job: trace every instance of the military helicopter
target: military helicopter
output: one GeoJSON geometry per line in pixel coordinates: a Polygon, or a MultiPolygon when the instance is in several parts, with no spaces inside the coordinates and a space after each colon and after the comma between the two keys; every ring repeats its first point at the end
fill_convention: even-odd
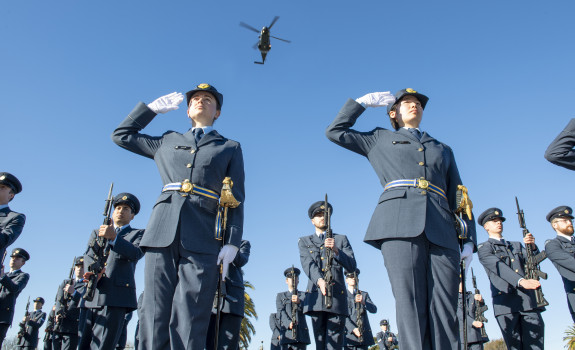
{"type": "Polygon", "coordinates": [[[270,38],[277,39],[291,44],[291,41],[279,38],[271,35],[270,30],[279,18],[279,16],[275,16],[270,25],[266,27],[265,26],[259,31],[253,27],[243,22],[240,22],[240,26],[244,27],[257,33],[259,33],[259,41],[254,45],[254,49],[258,49],[260,51],[262,58],[262,62],[254,61],[255,64],[264,64],[267,54],[271,50],[270,38]]]}

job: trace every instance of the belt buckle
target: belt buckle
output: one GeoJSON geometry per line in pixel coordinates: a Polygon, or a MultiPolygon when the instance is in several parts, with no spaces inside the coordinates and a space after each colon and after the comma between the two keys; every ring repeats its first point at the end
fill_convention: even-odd
{"type": "Polygon", "coordinates": [[[427,190],[429,186],[429,181],[425,180],[424,178],[420,178],[417,183],[417,187],[422,189],[427,190]]]}
{"type": "Polygon", "coordinates": [[[193,191],[193,187],[194,187],[192,183],[187,179],[183,181],[181,185],[181,191],[187,193],[189,193],[193,191]]]}

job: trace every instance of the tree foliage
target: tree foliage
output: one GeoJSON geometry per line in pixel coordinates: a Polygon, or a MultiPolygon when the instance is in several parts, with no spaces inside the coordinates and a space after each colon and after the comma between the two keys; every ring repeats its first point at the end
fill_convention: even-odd
{"type": "MultiPolygon", "coordinates": [[[[245,300],[244,317],[241,323],[240,334],[240,348],[247,349],[251,341],[252,337],[256,333],[255,328],[251,321],[252,317],[257,320],[258,316],[255,308],[255,304],[253,300],[245,290],[244,294],[245,300]]],[[[246,288],[255,289],[253,285],[248,281],[244,281],[244,287],[246,288]]]]}

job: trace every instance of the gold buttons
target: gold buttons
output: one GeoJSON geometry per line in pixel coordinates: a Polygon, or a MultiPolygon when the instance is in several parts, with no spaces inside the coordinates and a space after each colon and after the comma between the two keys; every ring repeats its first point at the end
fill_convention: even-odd
{"type": "Polygon", "coordinates": [[[193,149],[189,152],[192,154],[193,154],[197,151],[193,149]]]}
{"type": "Polygon", "coordinates": [[[424,166],[426,164],[424,162],[420,162],[418,163],[420,166],[424,166]]]}
{"type": "Polygon", "coordinates": [[[189,162],[186,166],[187,168],[191,168],[192,166],[191,162],[190,164],[189,162]]]}
{"type": "Polygon", "coordinates": [[[320,250],[324,248],[325,247],[320,247],[320,250]]]}
{"type": "Polygon", "coordinates": [[[324,257],[321,257],[321,260],[324,260],[324,257]]]}
{"type": "Polygon", "coordinates": [[[427,191],[423,190],[421,192],[422,195],[426,195],[427,191]]]}
{"type": "Polygon", "coordinates": [[[514,271],[517,273],[520,271],[517,269],[514,271]]]}
{"type": "Polygon", "coordinates": [[[313,251],[310,251],[310,253],[313,253],[313,251]]]}
{"type": "Polygon", "coordinates": [[[131,285],[127,284],[126,283],[126,287],[129,287],[131,285]]]}
{"type": "Polygon", "coordinates": [[[511,262],[514,262],[514,259],[512,257],[511,262]]]}
{"type": "Polygon", "coordinates": [[[424,149],[421,147],[419,148],[418,149],[419,152],[423,152],[424,149]]]}

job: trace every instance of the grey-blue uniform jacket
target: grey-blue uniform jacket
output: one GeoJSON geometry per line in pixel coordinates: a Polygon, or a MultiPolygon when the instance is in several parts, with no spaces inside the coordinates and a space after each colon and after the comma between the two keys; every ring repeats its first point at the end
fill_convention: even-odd
{"type": "MultiPolygon", "coordinates": [[[[368,158],[383,186],[392,181],[404,179],[425,179],[445,192],[447,200],[437,193],[414,187],[397,187],[386,190],[381,195],[368,227],[364,241],[380,249],[382,239],[395,238],[407,238],[419,236],[424,231],[428,240],[437,245],[454,250],[459,250],[458,236],[455,229],[453,211],[457,207],[456,202],[457,186],[462,184],[453,153],[450,147],[438,141],[424,131],[420,141],[407,130],[402,128],[396,131],[378,128],[368,132],[361,132],[351,129],[365,108],[350,98],[340,111],[326,132],[327,137],[335,143],[368,158]]],[[[469,229],[467,242],[476,243],[474,221],[465,219],[469,229]]]]}
{"type": "Polygon", "coordinates": [[[228,274],[225,280],[226,296],[222,305],[222,312],[235,315],[240,317],[244,317],[244,309],[245,303],[244,294],[245,290],[243,276],[242,267],[248,263],[250,254],[251,246],[250,242],[246,240],[242,240],[240,248],[233,262],[229,265],[228,274]]]}
{"type": "Polygon", "coordinates": [[[347,301],[345,282],[343,271],[344,267],[347,271],[355,271],[356,267],[356,262],[352,248],[346,236],[333,233],[335,244],[339,251],[339,255],[334,257],[332,262],[333,288],[333,300],[331,309],[325,308],[324,297],[316,283],[320,278],[324,278],[324,271],[326,262],[324,242],[315,234],[308,236],[301,237],[298,242],[301,263],[303,270],[309,279],[305,299],[303,310],[306,314],[313,311],[321,311],[344,315],[348,315],[347,301]]]}
{"type": "MultiPolygon", "coordinates": [[[[518,286],[519,280],[525,276],[524,267],[526,255],[526,251],[520,242],[512,242],[506,241],[507,245],[499,240],[490,238],[489,240],[479,245],[478,253],[479,259],[487,272],[490,282],[495,316],[526,311],[544,311],[544,308],[537,308],[534,290],[527,290],[518,286]]],[[[536,255],[539,249],[534,249],[533,251],[536,255]]]]}
{"type": "Polygon", "coordinates": [[[575,170],[575,152],[573,148],[575,147],[575,118],[570,120],[570,121],[563,131],[556,137],[548,147],[545,153],[545,158],[552,163],[566,168],[571,170],[575,170]]]}
{"type": "Polygon", "coordinates": [[[358,312],[356,305],[355,298],[356,294],[351,294],[348,289],[347,295],[349,315],[346,319],[345,328],[346,336],[345,341],[345,345],[359,347],[370,346],[375,344],[367,313],[377,313],[377,307],[372,301],[367,292],[361,290],[361,294],[365,303],[363,306],[364,310],[363,317],[362,316],[363,323],[362,332],[363,342],[359,342],[359,338],[352,331],[357,328],[358,312]]]}
{"type": "Polygon", "coordinates": [[[561,276],[563,281],[564,287],[567,297],[570,312],[575,314],[575,245],[572,244],[571,241],[563,237],[557,236],[557,237],[546,242],[545,250],[548,258],[549,258],[557,269],[561,276]]]}
{"type": "MultiPolygon", "coordinates": [[[[155,137],[139,133],[157,115],[143,103],[139,103],[128,116],[113,133],[112,138],[115,143],[124,148],[142,156],[154,159],[159,170],[163,185],[181,182],[188,179],[191,183],[220,193],[224,177],[231,177],[233,184],[232,193],[240,203],[239,207],[228,211],[228,224],[223,243],[239,247],[242,239],[244,208],[244,171],[242,150],[238,142],[224,138],[214,130],[204,135],[197,145],[192,130],[182,134],[170,130],[161,136],[155,137]]],[[[167,247],[174,241],[179,223],[181,227],[180,238],[182,245],[186,250],[199,253],[217,254],[221,247],[221,242],[213,238],[218,206],[218,200],[198,195],[182,196],[178,191],[168,191],[161,193],[154,207],[144,236],[141,243],[141,247],[167,247]]]]}
{"type": "Polygon", "coordinates": [[[46,319],[46,313],[40,310],[36,310],[30,313],[30,320],[26,322],[25,332],[22,338],[19,340],[17,345],[21,347],[28,347],[32,349],[36,349],[39,341],[38,334],[39,336],[39,328],[42,326],[46,319]]]}
{"type": "Polygon", "coordinates": [[[276,302],[277,314],[280,315],[280,331],[281,337],[280,344],[288,344],[297,343],[310,344],[309,330],[307,325],[306,318],[302,311],[302,306],[305,299],[305,293],[298,290],[298,297],[300,301],[300,305],[292,304],[291,300],[292,296],[292,292],[288,291],[277,293],[276,302]],[[298,308],[297,316],[296,337],[294,340],[292,330],[289,329],[289,326],[292,321],[292,307],[298,308]]]}
{"type": "Polygon", "coordinates": [[[279,341],[278,337],[280,337],[280,331],[279,318],[277,314],[276,313],[272,313],[269,317],[269,324],[270,328],[272,331],[270,350],[276,350],[280,349],[279,341]]]}
{"type": "Polygon", "coordinates": [[[376,339],[380,350],[386,350],[391,349],[391,347],[398,344],[397,336],[393,333],[388,331],[388,332],[383,333],[385,332],[381,331],[376,334],[376,339]],[[387,341],[390,336],[392,337],[392,341],[387,341]]]}
{"type": "Polygon", "coordinates": [[[11,324],[13,319],[16,300],[21,291],[25,288],[30,278],[29,274],[25,273],[20,270],[15,270],[17,271],[10,272],[4,275],[0,280],[0,323],[11,324]]]}
{"type": "Polygon", "coordinates": [[[0,209],[0,258],[2,257],[8,246],[9,246],[18,238],[22,231],[25,223],[26,216],[23,214],[11,211],[9,207],[4,207],[6,208],[0,209]]]}
{"type": "Polygon", "coordinates": [[[80,310],[79,306],[81,298],[81,292],[76,293],[79,298],[74,298],[74,294],[70,295],[67,301],[64,297],[64,293],[63,288],[69,283],[73,285],[76,290],[85,288],[85,282],[77,282],[66,279],[60,285],[56,296],[55,303],[56,308],[55,310],[56,314],[62,313],[66,316],[57,323],[54,321],[54,331],[61,333],[73,333],[77,335],[78,331],[80,310]]]}
{"type": "MultiPolygon", "coordinates": [[[[105,273],[98,282],[96,291],[93,300],[85,302],[85,307],[90,308],[99,308],[104,306],[123,307],[133,310],[137,309],[136,285],[134,276],[137,262],[144,255],[139,246],[145,230],[131,228],[130,226],[126,226],[121,230],[117,236],[116,241],[112,246],[107,259],[105,273]]],[[[84,269],[88,272],[88,267],[93,261],[92,257],[93,253],[89,246],[84,256],[84,269]]],[[[90,237],[90,242],[97,237],[98,231],[94,230],[90,237]]]]}
{"type": "MultiPolygon", "coordinates": [[[[475,303],[474,294],[468,290],[466,299],[467,305],[466,309],[467,313],[467,338],[468,344],[475,343],[481,343],[488,342],[490,338],[481,336],[481,328],[476,328],[471,325],[475,320],[475,312],[477,308],[475,303]]],[[[463,343],[463,315],[462,293],[459,293],[458,298],[458,309],[457,314],[460,330],[460,338],[463,343]]]]}

